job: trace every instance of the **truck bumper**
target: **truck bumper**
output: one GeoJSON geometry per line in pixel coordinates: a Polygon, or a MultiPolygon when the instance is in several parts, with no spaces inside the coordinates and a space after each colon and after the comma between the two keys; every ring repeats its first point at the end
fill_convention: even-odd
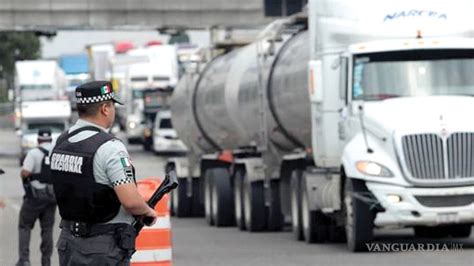
{"type": "Polygon", "coordinates": [[[156,137],[155,136],[153,146],[154,144],[154,151],[157,152],[176,152],[178,153],[187,152],[187,148],[186,147],[182,141],[178,139],[168,139],[160,137],[156,137]]]}
{"type": "Polygon", "coordinates": [[[474,223],[474,186],[455,187],[445,188],[410,188],[384,184],[367,182],[366,186],[373,194],[385,211],[378,213],[374,222],[376,226],[383,227],[401,227],[424,226],[434,226],[446,224],[465,224],[474,223]]]}

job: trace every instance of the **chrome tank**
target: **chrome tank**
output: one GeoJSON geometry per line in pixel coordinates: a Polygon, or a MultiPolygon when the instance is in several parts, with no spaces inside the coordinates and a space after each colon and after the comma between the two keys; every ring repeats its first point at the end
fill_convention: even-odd
{"type": "Polygon", "coordinates": [[[225,149],[235,149],[260,145],[259,89],[261,83],[266,96],[264,100],[268,140],[280,149],[286,151],[290,151],[296,148],[302,148],[309,147],[311,142],[310,129],[310,106],[307,85],[307,67],[309,59],[309,36],[307,32],[303,32],[286,40],[281,44],[276,46],[275,56],[267,56],[258,62],[257,47],[255,43],[216,58],[206,66],[199,77],[194,80],[194,88],[186,87],[182,80],[177,86],[171,105],[174,126],[179,136],[188,146],[192,145],[201,149],[202,154],[225,149]],[[260,63],[263,82],[259,83],[257,67],[260,63]],[[190,114],[193,121],[189,122],[190,114]]]}

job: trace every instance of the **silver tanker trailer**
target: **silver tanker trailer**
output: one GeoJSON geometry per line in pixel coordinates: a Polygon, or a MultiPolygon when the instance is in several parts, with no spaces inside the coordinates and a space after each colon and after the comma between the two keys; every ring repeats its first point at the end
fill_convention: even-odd
{"type": "Polygon", "coordinates": [[[473,222],[474,170],[471,166],[474,155],[474,124],[466,124],[464,117],[473,111],[474,26],[469,17],[469,1],[455,0],[456,4],[417,0],[408,1],[344,0],[309,0],[307,19],[302,14],[270,24],[253,44],[227,52],[214,58],[199,71],[187,73],[177,86],[171,102],[173,126],[190,151],[185,157],[170,158],[166,167],[177,171],[181,185],[172,197],[172,211],[179,217],[204,214],[210,224],[218,226],[236,226],[247,231],[280,230],[286,224],[291,224],[296,238],[308,242],[347,241],[349,249],[356,251],[367,249],[375,227],[414,227],[416,235],[469,237],[473,222]]]}

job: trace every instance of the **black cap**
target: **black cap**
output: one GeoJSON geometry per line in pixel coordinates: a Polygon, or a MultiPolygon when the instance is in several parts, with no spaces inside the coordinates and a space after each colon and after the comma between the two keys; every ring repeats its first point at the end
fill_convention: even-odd
{"type": "Polygon", "coordinates": [[[112,100],[118,104],[122,104],[116,97],[111,83],[107,81],[94,81],[86,83],[81,85],[76,88],[75,93],[77,100],[77,104],[89,104],[102,102],[108,100],[112,100]]]}
{"type": "Polygon", "coordinates": [[[51,130],[48,128],[40,128],[38,131],[38,138],[39,140],[50,141],[52,140],[51,134],[51,130]]]}

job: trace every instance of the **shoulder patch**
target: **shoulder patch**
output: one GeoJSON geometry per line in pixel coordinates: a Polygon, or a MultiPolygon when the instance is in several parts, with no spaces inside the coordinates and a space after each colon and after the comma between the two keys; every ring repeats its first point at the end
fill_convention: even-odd
{"type": "Polygon", "coordinates": [[[132,164],[129,158],[127,157],[121,157],[120,160],[121,163],[126,177],[129,178],[134,178],[134,173],[132,164]]]}

